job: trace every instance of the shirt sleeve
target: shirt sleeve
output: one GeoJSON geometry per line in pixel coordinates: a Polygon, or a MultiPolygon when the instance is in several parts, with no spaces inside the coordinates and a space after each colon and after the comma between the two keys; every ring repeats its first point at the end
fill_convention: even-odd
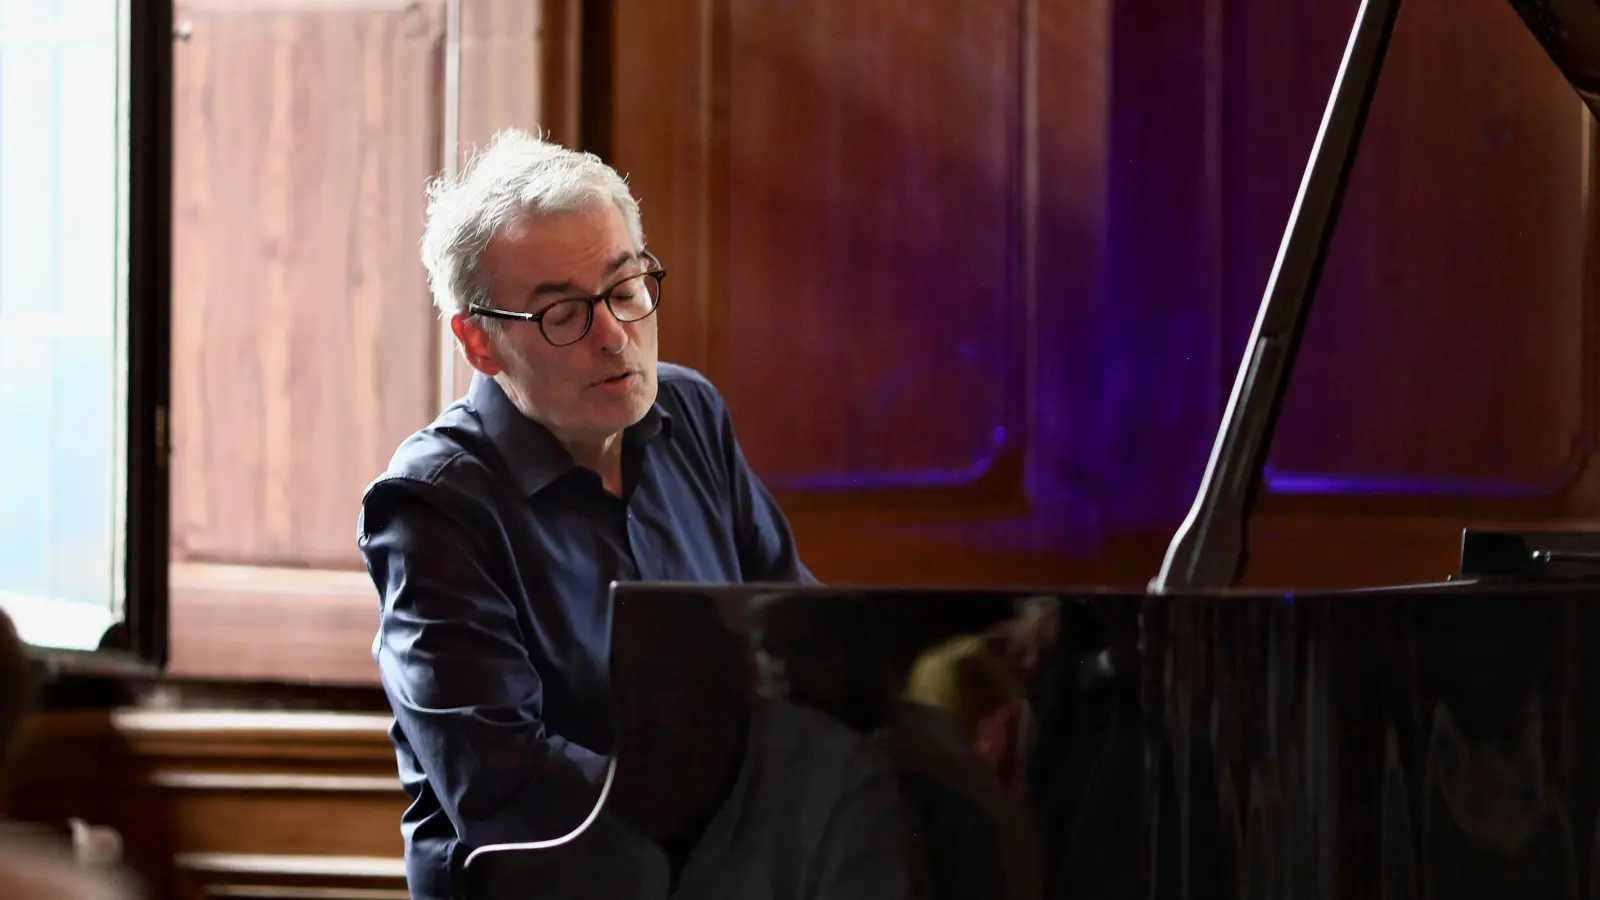
{"type": "Polygon", "coordinates": [[[358,543],[383,605],[373,651],[397,723],[463,844],[472,847],[558,838],[575,828],[594,806],[609,762],[606,757],[549,731],[542,722],[543,684],[520,639],[524,629],[509,599],[490,577],[485,546],[474,540],[470,505],[427,493],[423,485],[390,483],[375,486],[364,503],[358,543]]]}
{"type": "Polygon", "coordinates": [[[854,775],[831,815],[819,848],[818,876],[807,895],[814,900],[911,900],[911,858],[907,846],[907,833],[898,783],[891,768],[874,753],[862,752],[854,775]]]}
{"type": "Polygon", "coordinates": [[[716,400],[724,453],[730,473],[735,529],[742,579],[746,582],[764,582],[818,584],[817,580],[801,561],[791,527],[780,507],[749,465],[735,434],[730,414],[718,395],[716,400]]]}

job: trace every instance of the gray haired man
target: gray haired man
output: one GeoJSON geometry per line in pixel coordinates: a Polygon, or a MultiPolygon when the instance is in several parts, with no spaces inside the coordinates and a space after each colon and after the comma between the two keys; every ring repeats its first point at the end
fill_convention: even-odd
{"type": "MultiPolygon", "coordinates": [[[[410,806],[402,820],[411,893],[417,900],[449,900],[467,852],[479,846],[553,839],[572,830],[592,808],[615,744],[607,671],[610,614],[606,587],[614,580],[810,582],[785,517],[745,460],[723,400],[708,379],[687,368],[658,362],[657,323],[668,268],[646,248],[638,205],[621,177],[597,158],[509,130],[501,134],[458,175],[432,185],[422,252],[435,302],[476,374],[468,394],[402,444],[363,500],[357,540],[382,602],[374,655],[396,719],[391,733],[410,806]]],[[[626,817],[630,800],[620,788],[609,804],[626,817]]],[[[765,897],[797,897],[804,886],[788,885],[765,897]]]]}

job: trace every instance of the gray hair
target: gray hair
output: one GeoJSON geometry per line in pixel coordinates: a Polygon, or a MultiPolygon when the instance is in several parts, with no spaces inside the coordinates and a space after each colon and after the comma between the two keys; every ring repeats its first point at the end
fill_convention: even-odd
{"type": "Polygon", "coordinates": [[[594,154],[574,151],[517,129],[502,130],[453,177],[441,177],[428,184],[426,224],[421,242],[421,259],[427,271],[434,304],[446,319],[475,303],[487,305],[489,299],[480,279],[480,259],[494,235],[508,224],[522,217],[581,210],[597,202],[612,202],[621,213],[636,249],[643,249],[644,239],[638,206],[624,178],[594,154]]]}

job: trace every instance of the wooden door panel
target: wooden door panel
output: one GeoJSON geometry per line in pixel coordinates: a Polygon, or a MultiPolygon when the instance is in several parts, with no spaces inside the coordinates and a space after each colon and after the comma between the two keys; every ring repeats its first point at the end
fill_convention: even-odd
{"type": "Polygon", "coordinates": [[[435,413],[435,329],[416,246],[425,182],[438,167],[442,1],[404,4],[179,4],[179,17],[192,25],[191,37],[177,45],[176,77],[173,405],[173,557],[176,561],[341,569],[359,568],[353,526],[363,486],[382,470],[398,442],[435,413]]]}
{"type": "Polygon", "coordinates": [[[839,2],[795,4],[732,1],[709,4],[620,2],[616,8],[610,157],[640,196],[650,241],[671,271],[661,315],[663,357],[700,368],[723,389],[749,460],[792,515],[808,562],[826,579],[858,581],[1049,580],[1093,555],[1092,478],[1099,444],[1079,430],[1097,402],[1093,351],[1067,352],[1069,334],[1088,335],[1102,294],[1099,240],[1106,214],[1102,173],[1107,153],[1107,12],[1101,4],[1071,4],[1047,12],[1030,4],[839,2]],[[1036,118],[1045,100],[1053,104],[1048,128],[1036,118]],[[1088,376],[1066,385],[1056,377],[1072,370],[1088,376]]]}
{"type": "Polygon", "coordinates": [[[376,680],[370,653],[377,601],[354,544],[361,490],[382,471],[400,441],[431,420],[467,378],[438,325],[417,250],[424,218],[424,185],[443,168],[446,127],[463,155],[503,127],[553,127],[568,135],[577,61],[569,39],[577,8],[575,0],[461,0],[453,32],[447,0],[363,0],[359,2],[184,0],[178,12],[190,35],[177,46],[173,516],[171,673],[179,676],[354,683],[376,680]],[[540,121],[545,106],[555,107],[559,122],[540,121]]]}
{"type": "Polygon", "coordinates": [[[715,305],[713,371],[735,373],[723,386],[732,409],[744,413],[743,446],[773,489],[788,492],[967,485],[977,480],[1027,437],[1017,418],[1024,358],[1018,257],[1021,198],[1019,20],[1014,4],[949,2],[896,5],[841,0],[800,5],[732,4],[728,37],[727,236],[708,286],[715,305]]]}
{"type": "Polygon", "coordinates": [[[373,678],[369,649],[376,605],[354,544],[361,491],[383,469],[399,442],[438,412],[438,337],[417,248],[426,182],[440,161],[445,2],[329,4],[283,1],[243,4],[191,0],[177,7],[190,35],[176,46],[171,636],[174,675],[362,681],[373,678]]]}

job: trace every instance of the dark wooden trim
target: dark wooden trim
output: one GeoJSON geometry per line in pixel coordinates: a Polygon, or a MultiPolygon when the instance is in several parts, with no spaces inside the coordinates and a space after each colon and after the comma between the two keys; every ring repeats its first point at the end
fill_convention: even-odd
{"type": "Polygon", "coordinates": [[[582,92],[582,14],[584,3],[580,0],[543,0],[540,12],[540,47],[539,124],[549,138],[565,146],[575,147],[580,145],[582,92]]]}
{"type": "Polygon", "coordinates": [[[610,160],[612,147],[613,107],[613,50],[614,42],[612,0],[590,0],[581,4],[581,23],[579,31],[578,88],[578,148],[594,153],[605,159],[610,160]]]}
{"type": "Polygon", "coordinates": [[[171,374],[171,219],[173,131],[173,4],[131,0],[129,211],[128,332],[129,361],[127,450],[126,603],[122,634],[107,643],[159,668],[167,662],[169,647],[168,585],[169,519],[168,429],[171,374]]]}

